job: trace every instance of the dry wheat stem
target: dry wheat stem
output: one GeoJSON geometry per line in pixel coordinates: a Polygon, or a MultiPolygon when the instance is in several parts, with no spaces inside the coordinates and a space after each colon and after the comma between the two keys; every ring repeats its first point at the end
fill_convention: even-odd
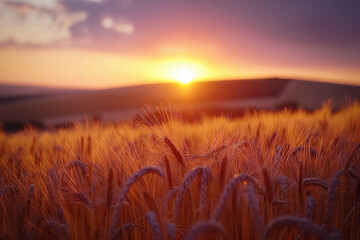
{"type": "Polygon", "coordinates": [[[169,222],[169,223],[166,224],[166,230],[168,238],[172,240],[176,240],[176,228],[174,224],[169,222]]]}
{"type": "Polygon", "coordinates": [[[273,190],[272,185],[269,174],[267,168],[263,168],[262,171],[265,185],[266,189],[266,193],[268,198],[268,200],[271,204],[273,201],[273,190]]]}
{"type": "Polygon", "coordinates": [[[184,170],[185,168],[185,164],[184,160],[182,156],[175,146],[167,136],[166,138],[165,136],[164,141],[169,147],[172,152],[179,163],[182,167],[184,170]]]}
{"type": "Polygon", "coordinates": [[[125,229],[125,231],[136,226],[138,226],[137,224],[133,223],[128,223],[126,224],[121,227],[115,228],[114,230],[114,234],[112,238],[110,239],[113,240],[118,240],[123,232],[125,229]]]}
{"type": "Polygon", "coordinates": [[[33,199],[34,189],[34,185],[32,184],[30,184],[28,189],[28,193],[27,197],[28,201],[27,200],[27,205],[26,210],[28,216],[29,214],[29,213],[32,197],[33,199]]]}
{"type": "Polygon", "coordinates": [[[325,213],[325,223],[328,227],[332,225],[333,217],[333,213],[335,204],[336,196],[336,189],[339,183],[339,182],[337,177],[333,177],[330,181],[328,190],[327,197],[325,213]]]}
{"type": "Polygon", "coordinates": [[[152,211],[148,211],[146,214],[148,222],[150,226],[155,239],[156,240],[164,240],[163,234],[160,227],[156,214],[152,211]]]}
{"type": "Polygon", "coordinates": [[[181,203],[186,191],[195,177],[201,173],[202,173],[203,169],[203,167],[198,167],[196,168],[191,170],[185,175],[184,180],[179,190],[178,194],[176,198],[175,207],[174,211],[176,216],[178,216],[180,209],[180,207],[181,203]]]}
{"type": "Polygon", "coordinates": [[[160,214],[156,203],[154,199],[148,192],[144,191],[143,190],[143,195],[145,203],[147,206],[149,210],[153,211],[156,215],[159,221],[160,221],[160,214]]]}
{"type": "Polygon", "coordinates": [[[111,206],[112,201],[113,189],[113,170],[114,169],[110,168],[108,176],[107,185],[107,197],[106,204],[107,210],[109,210],[111,206]]]}
{"type": "Polygon", "coordinates": [[[228,158],[226,157],[224,157],[222,161],[222,162],[219,175],[221,189],[223,187],[225,179],[227,166],[228,162],[228,158]]]}
{"type": "Polygon", "coordinates": [[[298,146],[300,147],[296,147],[295,150],[294,148],[290,155],[294,157],[295,157],[297,153],[301,151],[308,152],[312,155],[310,156],[314,156],[314,158],[317,154],[316,150],[314,150],[314,149],[302,146],[298,146]]]}
{"type": "Polygon", "coordinates": [[[118,218],[120,207],[132,185],[133,184],[143,176],[150,173],[155,173],[160,176],[164,177],[164,173],[158,168],[149,166],[150,167],[146,167],[139,170],[131,176],[124,186],[116,203],[110,227],[109,226],[108,237],[110,240],[118,218]]]}
{"type": "Polygon", "coordinates": [[[326,191],[328,190],[328,183],[325,181],[315,177],[311,177],[307,178],[304,178],[303,181],[303,185],[306,186],[317,186],[321,188],[326,191]]]}
{"type": "Polygon", "coordinates": [[[256,226],[257,230],[261,233],[263,230],[263,224],[262,215],[260,211],[259,205],[255,190],[254,184],[250,182],[250,183],[247,184],[245,189],[248,203],[252,217],[254,222],[254,226],[256,226]]]}
{"type": "Polygon", "coordinates": [[[307,196],[306,200],[305,213],[305,217],[310,220],[312,220],[313,216],[315,215],[316,207],[317,204],[315,199],[310,195],[308,196],[307,196]]]}
{"type": "Polygon", "coordinates": [[[218,221],[224,205],[225,205],[226,201],[226,199],[231,195],[238,184],[245,181],[248,182],[255,182],[255,178],[254,178],[251,176],[244,173],[239,174],[239,175],[234,177],[227,185],[223,191],[223,192],[219,200],[214,212],[213,216],[213,220],[218,221]]]}
{"type": "Polygon", "coordinates": [[[200,197],[200,211],[203,211],[205,207],[206,201],[206,193],[208,185],[208,182],[210,178],[211,174],[210,168],[208,167],[203,167],[201,178],[201,182],[200,197]]]}
{"type": "Polygon", "coordinates": [[[170,189],[174,188],[173,187],[172,177],[169,161],[168,159],[165,155],[164,159],[165,165],[166,174],[168,182],[169,188],[170,189]]]}
{"type": "Polygon", "coordinates": [[[68,166],[68,169],[77,168],[75,167],[79,168],[84,176],[86,175],[87,171],[85,163],[79,160],[75,160],[71,162],[70,162],[68,166]]]}
{"type": "Polygon", "coordinates": [[[294,216],[281,216],[271,220],[266,227],[264,235],[264,240],[268,239],[272,233],[276,228],[284,227],[288,226],[289,227],[294,227],[300,229],[309,234],[314,234],[320,239],[325,240],[329,240],[330,236],[323,230],[318,226],[310,222],[308,219],[294,216]]]}
{"type": "Polygon", "coordinates": [[[204,222],[198,222],[190,228],[186,235],[185,234],[184,240],[196,240],[197,236],[204,233],[219,233],[224,236],[226,237],[227,235],[226,231],[222,226],[220,223],[213,221],[206,221],[204,222]]]}
{"type": "Polygon", "coordinates": [[[303,190],[303,165],[301,160],[299,163],[299,168],[298,185],[298,189],[299,199],[301,211],[303,210],[304,203],[303,190]]]}

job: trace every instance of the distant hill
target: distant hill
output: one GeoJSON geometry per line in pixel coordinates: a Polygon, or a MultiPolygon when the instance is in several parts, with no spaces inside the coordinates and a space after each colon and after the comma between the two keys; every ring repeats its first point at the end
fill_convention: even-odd
{"type": "Polygon", "coordinates": [[[227,111],[250,108],[263,109],[276,109],[284,107],[303,108],[310,110],[320,107],[324,101],[331,99],[334,108],[338,108],[353,100],[360,100],[360,87],[347,85],[286,79],[270,78],[268,79],[236,80],[228,81],[196,82],[185,85],[174,83],[167,83],[88,91],[58,91],[43,93],[42,97],[32,97],[0,105],[0,122],[15,122],[34,121],[41,122],[47,125],[57,124],[85,118],[96,117],[105,121],[120,120],[128,119],[141,112],[141,108],[146,104],[152,106],[163,104],[171,104],[183,109],[199,112],[207,108],[223,109],[227,111]]]}
{"type": "Polygon", "coordinates": [[[55,95],[62,95],[70,93],[74,93],[83,92],[87,90],[74,89],[60,88],[51,88],[34,86],[22,85],[16,85],[0,84],[0,105],[15,102],[26,101],[32,99],[41,98],[50,96],[55,95]]]}

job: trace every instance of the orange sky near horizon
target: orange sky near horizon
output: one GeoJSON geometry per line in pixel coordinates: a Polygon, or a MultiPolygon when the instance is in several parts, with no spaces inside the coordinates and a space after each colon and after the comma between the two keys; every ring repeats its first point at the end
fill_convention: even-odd
{"type": "Polygon", "coordinates": [[[9,48],[1,50],[0,61],[0,82],[17,85],[21,84],[54,87],[79,88],[106,88],[165,82],[176,82],[175,72],[180,68],[189,68],[195,72],[192,81],[227,80],[253,78],[278,77],[325,81],[348,84],[360,85],[360,74],[357,70],[341,69],[334,69],[284,68],[273,63],[268,65],[258,66],[244,62],[238,63],[232,63],[230,58],[227,63],[208,60],[199,56],[163,57],[153,58],[124,56],[87,50],[71,49],[26,49],[9,48]]]}
{"type": "Polygon", "coordinates": [[[213,0],[204,1],[118,0],[93,0],[73,1],[51,0],[0,0],[0,83],[73,88],[106,88],[174,81],[197,81],[266,78],[273,77],[322,81],[356,85],[360,85],[360,31],[358,27],[360,23],[360,2],[341,3],[331,0],[292,2],[284,0],[274,3],[265,0],[253,1],[231,0],[222,2],[213,0]]]}

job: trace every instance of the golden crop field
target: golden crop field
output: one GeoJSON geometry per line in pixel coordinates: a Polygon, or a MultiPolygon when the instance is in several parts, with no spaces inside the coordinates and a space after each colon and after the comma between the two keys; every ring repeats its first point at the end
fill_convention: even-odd
{"type": "Polygon", "coordinates": [[[360,105],[355,103],[334,113],[326,106],[312,113],[301,111],[264,112],[250,113],[239,119],[232,119],[224,117],[208,118],[193,122],[184,121],[172,110],[160,116],[150,113],[141,121],[125,124],[103,124],[95,122],[78,123],[72,128],[42,131],[29,128],[22,132],[11,134],[0,132],[0,239],[189,239],[360,239],[360,105]]]}

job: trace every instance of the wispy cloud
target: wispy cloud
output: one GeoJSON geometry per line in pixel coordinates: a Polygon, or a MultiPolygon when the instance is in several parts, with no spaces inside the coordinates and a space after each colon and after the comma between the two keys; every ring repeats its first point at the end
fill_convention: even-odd
{"type": "Polygon", "coordinates": [[[101,21],[102,22],[102,26],[106,29],[115,31],[121,33],[128,34],[132,34],[134,31],[134,27],[132,23],[127,18],[123,17],[116,17],[116,18],[109,16],[104,16],[101,21]]]}
{"type": "Polygon", "coordinates": [[[0,43],[8,43],[34,45],[54,45],[71,38],[71,33],[70,28],[77,23],[83,21],[87,18],[87,13],[84,11],[69,11],[65,6],[58,2],[54,1],[49,1],[31,0],[26,3],[18,1],[10,1],[0,2],[0,43]]]}

